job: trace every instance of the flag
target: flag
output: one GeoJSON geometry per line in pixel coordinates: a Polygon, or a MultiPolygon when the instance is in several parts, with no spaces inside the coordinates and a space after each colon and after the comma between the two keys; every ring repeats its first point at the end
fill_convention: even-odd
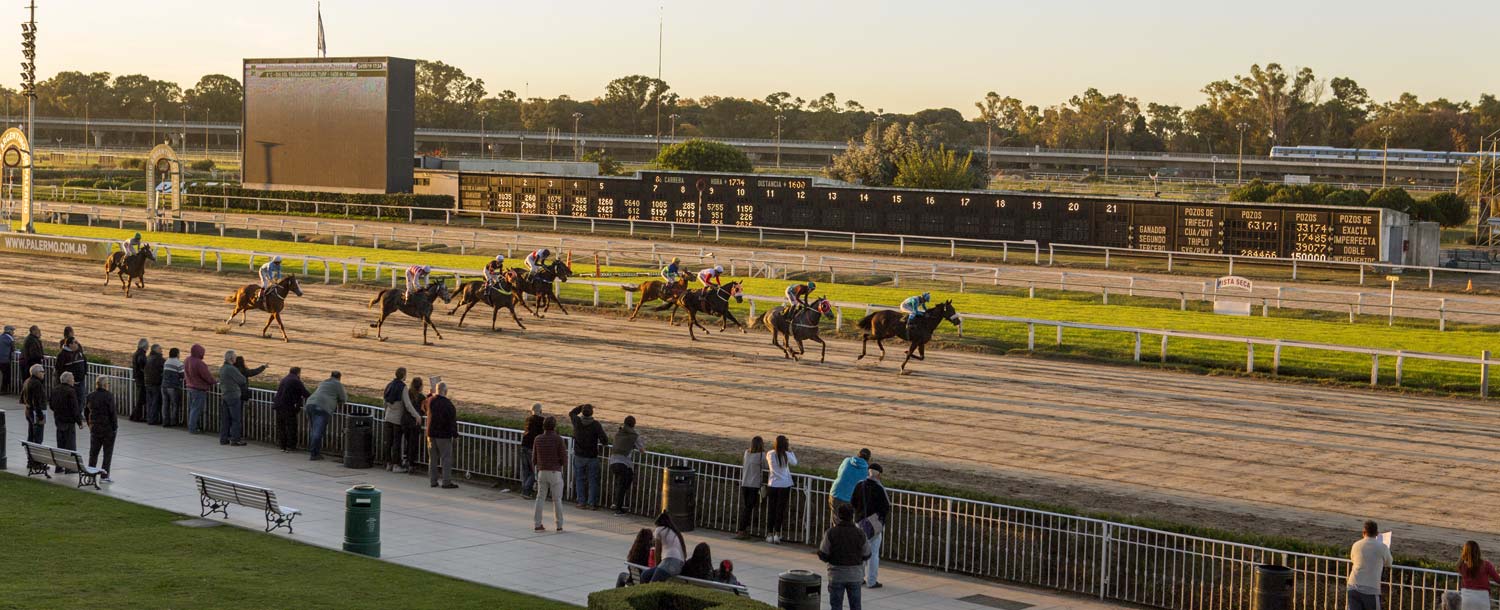
{"type": "Polygon", "coordinates": [[[321,4],[319,1],[317,12],[317,51],[319,57],[326,57],[327,51],[323,23],[321,16],[321,4]]]}

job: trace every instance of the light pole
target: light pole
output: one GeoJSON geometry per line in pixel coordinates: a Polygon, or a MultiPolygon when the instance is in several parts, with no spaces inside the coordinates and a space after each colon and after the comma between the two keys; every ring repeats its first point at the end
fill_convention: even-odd
{"type": "Polygon", "coordinates": [[[784,115],[777,114],[775,118],[777,126],[776,135],[776,166],[779,170],[781,166],[781,151],[782,125],[785,118],[784,115]]]}
{"type": "Polygon", "coordinates": [[[187,153],[187,142],[188,130],[186,120],[187,112],[191,109],[190,105],[185,104],[181,108],[182,112],[181,137],[182,135],[181,148],[185,156],[187,153]]]}
{"type": "Polygon", "coordinates": [[[675,127],[677,122],[680,117],[680,114],[673,113],[668,116],[670,123],[670,132],[669,139],[675,142],[675,127]]]}
{"type": "Polygon", "coordinates": [[[85,101],[84,118],[85,123],[84,134],[84,145],[87,150],[90,144],[89,133],[90,129],[89,112],[89,102],[85,101]]]}
{"type": "Polygon", "coordinates": [[[157,144],[156,140],[157,136],[157,102],[153,101],[152,104],[152,130],[153,128],[151,146],[153,147],[157,144]]]}
{"type": "Polygon", "coordinates": [[[206,106],[204,109],[205,113],[204,120],[203,136],[204,142],[204,157],[206,161],[209,157],[209,130],[210,110],[206,106]]]}
{"type": "Polygon", "coordinates": [[[1110,173],[1109,158],[1111,137],[1113,121],[1109,119],[1104,120],[1105,128],[1105,133],[1104,168],[1104,177],[1107,181],[1110,173]]]}
{"type": "Polygon", "coordinates": [[[523,161],[525,160],[524,153],[524,146],[526,138],[524,133],[520,135],[519,139],[520,145],[519,143],[520,160],[523,161]]]}
{"type": "Polygon", "coordinates": [[[1216,185],[1217,183],[1217,164],[1220,159],[1216,155],[1211,157],[1212,166],[1212,183],[1216,185]]]}
{"type": "Polygon", "coordinates": [[[986,174],[993,172],[992,163],[992,142],[993,120],[993,116],[986,116],[986,174]]]}
{"type": "Polygon", "coordinates": [[[1387,187],[1388,156],[1389,144],[1389,139],[1393,129],[1388,125],[1381,127],[1379,130],[1383,137],[1382,172],[1382,188],[1387,187]]]}
{"type": "Polygon", "coordinates": [[[1236,125],[1237,132],[1239,132],[1238,145],[1237,172],[1237,183],[1243,183],[1243,151],[1244,135],[1249,126],[1247,123],[1241,122],[1236,125]]]}
{"type": "Polygon", "coordinates": [[[479,111],[479,115],[481,119],[481,138],[480,145],[481,159],[487,158],[485,145],[486,143],[486,127],[485,122],[488,112],[489,111],[479,111]]]}
{"type": "Polygon", "coordinates": [[[571,116],[575,119],[574,132],[574,137],[575,161],[581,161],[581,150],[579,136],[579,129],[580,119],[584,116],[581,112],[576,112],[571,116]]]}

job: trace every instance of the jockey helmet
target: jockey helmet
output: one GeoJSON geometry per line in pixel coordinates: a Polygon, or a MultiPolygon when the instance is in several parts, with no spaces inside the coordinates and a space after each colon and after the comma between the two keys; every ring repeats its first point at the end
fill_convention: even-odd
{"type": "Polygon", "coordinates": [[[721,265],[717,265],[714,267],[714,271],[717,275],[717,273],[723,273],[724,269],[721,265]]]}
{"type": "Polygon", "coordinates": [[[816,286],[815,282],[811,281],[807,282],[807,287],[809,291],[815,290],[816,286]]]}
{"type": "Polygon", "coordinates": [[[279,264],[282,260],[281,256],[277,255],[272,258],[270,262],[273,263],[279,264]]]}
{"type": "Polygon", "coordinates": [[[921,302],[926,302],[930,301],[931,297],[930,293],[928,293],[924,292],[920,297],[921,302]]]}
{"type": "Polygon", "coordinates": [[[505,257],[503,254],[499,254],[495,257],[494,261],[503,263],[505,261],[505,257]]]}

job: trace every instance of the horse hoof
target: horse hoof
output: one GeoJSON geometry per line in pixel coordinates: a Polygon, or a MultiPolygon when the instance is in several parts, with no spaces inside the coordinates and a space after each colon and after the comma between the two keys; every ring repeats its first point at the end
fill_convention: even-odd
{"type": "Polygon", "coordinates": [[[388,339],[383,337],[379,337],[376,339],[380,342],[384,342],[388,339]]]}

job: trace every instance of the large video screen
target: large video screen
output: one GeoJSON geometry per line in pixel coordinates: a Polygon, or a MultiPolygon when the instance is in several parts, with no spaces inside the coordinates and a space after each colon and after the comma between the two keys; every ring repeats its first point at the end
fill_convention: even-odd
{"type": "Polygon", "coordinates": [[[412,187],[412,167],[415,71],[412,60],[386,57],[364,58],[310,58],[248,59],[244,61],[244,104],[243,181],[245,188],[370,193],[409,192],[412,187]]]}

